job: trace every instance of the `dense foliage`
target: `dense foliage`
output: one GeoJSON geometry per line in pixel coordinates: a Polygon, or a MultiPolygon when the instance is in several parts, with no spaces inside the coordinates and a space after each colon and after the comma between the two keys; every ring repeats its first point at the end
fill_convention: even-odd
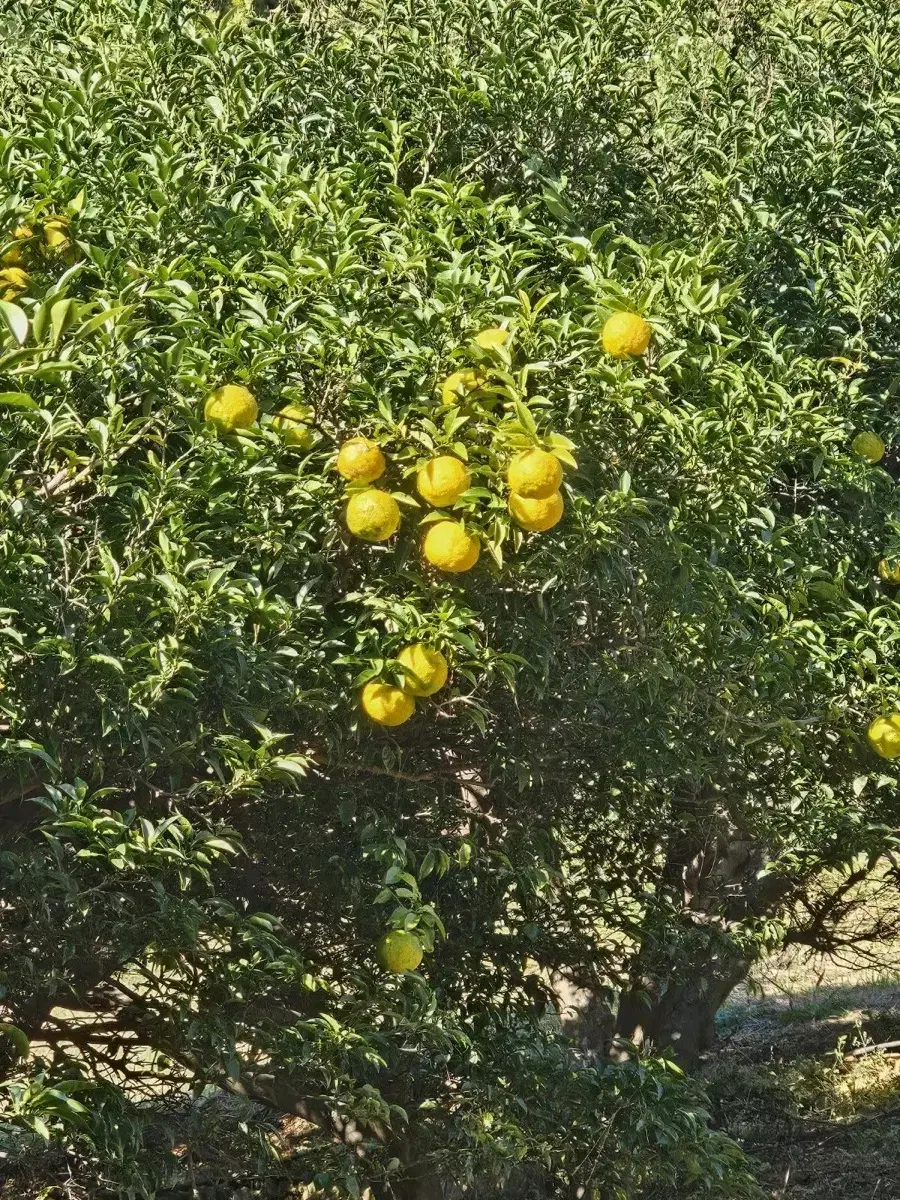
{"type": "MultiPolygon", "coordinates": [[[[0,6],[0,254],[19,256],[29,278],[0,304],[0,697],[4,786],[0,817],[0,1013],[6,1034],[0,1110],[15,1158],[51,1141],[90,1188],[150,1189],[184,1159],[167,1148],[162,1098],[213,1085],[309,1120],[309,1132],[287,1170],[384,1196],[435,1197],[439,1183],[493,1195],[514,1170],[513,1190],[601,1196],[751,1194],[736,1148],[710,1130],[698,1091],[665,1062],[585,1054],[554,1014],[575,987],[595,1011],[619,991],[663,998],[699,962],[730,984],[763,945],[823,934],[849,871],[865,873],[893,843],[896,774],[865,746],[866,725],[899,696],[895,587],[875,573],[894,538],[894,453],[875,466],[852,451],[853,434],[871,428],[889,444],[900,429],[896,397],[900,17],[883,4],[828,0],[723,5],[702,0],[397,0],[261,12],[163,0],[5,0],[0,6]],[[425,569],[412,475],[432,452],[466,453],[477,485],[460,505],[486,547],[476,570],[456,578],[425,569]],[[564,520],[550,533],[524,536],[507,521],[503,475],[510,449],[533,431],[573,442],[564,520]],[[348,536],[334,454],[343,439],[362,432],[388,454],[388,488],[406,497],[399,536],[376,547],[348,536]],[[394,732],[361,718],[357,688],[372,673],[397,678],[394,654],[415,640],[441,646],[453,663],[451,685],[394,732]],[[226,382],[248,385],[262,409],[253,429],[223,436],[202,419],[206,394],[226,382]],[[614,309],[641,311],[655,330],[648,357],[618,362],[603,354],[598,331],[614,309]],[[385,975],[373,947],[389,927],[415,929],[429,950],[419,974],[385,975]],[[442,406],[440,381],[469,366],[491,372],[495,394],[473,405],[442,406]],[[288,403],[311,408],[312,444],[289,445],[272,418],[288,403]],[[502,323],[514,332],[508,349],[479,350],[472,335],[502,323]]],[[[242,1123],[249,1162],[261,1108],[242,1123]]]]}

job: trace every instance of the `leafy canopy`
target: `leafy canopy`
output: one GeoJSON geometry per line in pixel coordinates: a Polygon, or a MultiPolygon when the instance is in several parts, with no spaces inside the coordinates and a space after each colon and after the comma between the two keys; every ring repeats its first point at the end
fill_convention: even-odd
{"type": "MultiPolygon", "coordinates": [[[[893,166],[898,18],[881,6],[832,0],[728,9],[694,0],[384,2],[264,14],[157,0],[2,3],[1,252],[24,221],[28,287],[0,306],[0,661],[4,803],[0,810],[0,953],[5,1122],[64,1148],[87,1176],[138,1190],[174,1169],[160,1134],[160,1094],[213,1085],[301,1115],[317,1128],[287,1166],[349,1190],[422,1197],[430,1174],[489,1191],[518,1168],[518,1182],[623,1198],[648,1188],[749,1190],[736,1149],[710,1131],[698,1092],[659,1060],[616,1064],[580,1055],[553,1014],[559,978],[607,996],[628,983],[635,948],[651,929],[675,963],[692,937],[660,875],[661,845],[695,819],[684,797],[705,796],[701,828],[761,845],[787,887],[885,849],[897,820],[894,774],[864,747],[866,723],[897,699],[897,601],[874,567],[894,540],[893,454],[874,467],[851,451],[856,431],[896,436],[897,214],[893,166]],[[422,565],[414,473],[429,456],[464,455],[475,480],[460,510],[489,548],[471,575],[439,576],[422,565]],[[530,538],[509,525],[502,479],[511,449],[552,432],[575,444],[562,523],[530,538]],[[351,540],[342,524],[345,485],[331,468],[340,441],[358,433],[378,441],[389,458],[388,488],[406,498],[400,535],[382,547],[351,540]],[[441,647],[453,664],[452,684],[395,732],[377,731],[358,715],[359,683],[399,675],[394,656],[412,641],[441,647]],[[207,393],[227,382],[249,387],[261,407],[256,427],[221,437],[202,418],[207,393]],[[603,320],[621,308],[643,313],[655,331],[647,358],[613,362],[598,343],[603,320]],[[373,951],[386,928],[415,930],[429,951],[418,975],[386,977],[373,951]],[[490,369],[494,395],[444,407],[439,384],[455,370],[490,369]],[[311,444],[288,444],[272,418],[288,404],[310,408],[311,444]],[[472,335],[501,323],[515,333],[508,348],[478,348],[472,335]],[[70,219],[59,246],[41,232],[57,216],[70,219]]],[[[781,936],[778,921],[731,914],[703,931],[749,950],[781,936]]]]}

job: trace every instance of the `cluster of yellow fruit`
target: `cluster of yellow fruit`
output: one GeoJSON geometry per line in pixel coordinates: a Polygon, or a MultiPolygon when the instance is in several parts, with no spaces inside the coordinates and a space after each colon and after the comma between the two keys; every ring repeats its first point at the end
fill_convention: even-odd
{"type": "MultiPolygon", "coordinates": [[[[380,446],[363,437],[354,437],[340,447],[335,468],[346,481],[357,488],[347,502],[345,517],[348,530],[365,541],[385,542],[400,529],[400,508],[392,494],[370,486],[384,474],[387,464],[380,446]]],[[[361,709],[373,723],[393,728],[412,718],[417,701],[435,694],[447,681],[450,666],[441,651],[417,643],[403,649],[396,657],[406,676],[401,686],[378,680],[368,681],[361,690],[361,709]]],[[[564,475],[558,457],[535,446],[516,455],[508,465],[509,513],[527,531],[541,532],[553,528],[563,516],[564,504],[560,489],[564,475]]],[[[423,541],[423,555],[430,565],[450,573],[463,573],[475,567],[482,549],[477,539],[455,520],[443,519],[430,524],[423,541]]],[[[452,455],[439,455],[420,467],[415,485],[420,496],[434,508],[449,508],[471,487],[471,474],[464,462],[452,455]]],[[[206,400],[204,416],[226,432],[249,427],[258,419],[258,405],[247,387],[228,384],[214,391],[206,400]]],[[[651,327],[635,313],[616,313],[605,323],[602,334],[603,347],[615,359],[644,354],[649,344],[651,327]]],[[[413,933],[396,929],[384,935],[377,944],[377,959],[385,970],[399,974],[416,970],[424,956],[423,942],[413,933]]],[[[444,404],[454,404],[488,383],[485,373],[472,368],[452,373],[440,387],[444,404]]],[[[312,434],[305,422],[309,411],[290,406],[277,415],[274,423],[289,444],[306,445],[312,434]]],[[[497,328],[483,331],[474,340],[488,351],[505,345],[509,331],[497,328]]]]}
{"type": "MultiPolygon", "coordinates": [[[[32,226],[25,224],[16,227],[11,236],[15,243],[0,256],[0,300],[13,301],[29,287],[30,277],[24,266],[26,259],[38,235],[32,226]]],[[[58,252],[67,246],[69,239],[69,218],[64,215],[48,217],[41,225],[42,242],[48,251],[58,252]]]]}
{"type": "MultiPolygon", "coordinates": [[[[356,437],[341,445],[336,464],[338,472],[350,483],[362,486],[348,500],[345,516],[347,527],[352,534],[366,541],[379,542],[387,540],[397,532],[401,519],[399,506],[391,493],[369,486],[385,472],[386,461],[381,448],[364,437],[356,437]]],[[[518,454],[509,465],[506,478],[510,488],[509,511],[519,525],[529,531],[546,531],[556,525],[563,515],[564,506],[561,492],[562,468],[558,458],[549,452],[536,447],[518,454]]],[[[423,556],[430,565],[448,573],[463,573],[473,568],[479,559],[481,548],[478,539],[458,522],[447,518],[430,523],[422,543],[423,556]]],[[[429,461],[418,470],[416,488],[422,499],[435,508],[451,507],[471,486],[471,474],[465,463],[451,455],[439,455],[429,461]]]]}
{"type": "MultiPolygon", "coordinates": [[[[564,503],[560,488],[563,476],[559,459],[551,453],[536,447],[519,453],[508,466],[507,481],[510,490],[508,509],[514,521],[528,532],[546,532],[562,519],[564,503]]],[[[423,555],[431,565],[450,573],[462,573],[474,568],[480,555],[480,542],[459,523],[448,519],[431,524],[423,540],[423,555]]],[[[385,541],[400,528],[400,510],[392,495],[379,489],[368,488],[353,495],[347,505],[346,519],[349,530],[364,540],[385,541]]],[[[417,474],[417,491],[434,508],[452,507],[472,483],[467,465],[452,455],[440,455],[425,464],[417,474]]],[[[605,351],[617,359],[640,355],[648,349],[652,327],[634,312],[617,312],[605,322],[601,336],[605,351]]],[[[386,464],[380,448],[364,438],[353,438],[341,447],[336,468],[350,483],[369,485],[383,474],[386,464]]],[[[457,404],[489,384],[489,377],[482,369],[468,368],[452,373],[440,386],[443,404],[457,404]]],[[[511,331],[498,326],[481,331],[473,340],[482,350],[495,351],[506,345],[511,331]]]]}
{"type": "MultiPolygon", "coordinates": [[[[601,332],[601,341],[604,349],[612,358],[623,359],[642,356],[648,349],[652,331],[650,324],[637,314],[629,311],[619,311],[606,320],[601,332]]],[[[466,368],[453,373],[445,379],[441,386],[441,396],[443,403],[448,405],[458,403],[472,393],[488,384],[488,377],[484,371],[474,368],[466,368]]],[[[509,331],[499,327],[484,330],[474,337],[474,343],[484,350],[495,350],[505,345],[510,335],[509,331]]]]}
{"type": "Polygon", "coordinates": [[[446,658],[439,650],[417,643],[404,648],[396,657],[403,670],[405,682],[400,686],[373,679],[362,687],[361,706],[367,717],[377,724],[391,727],[401,725],[414,714],[416,700],[432,696],[445,685],[449,672],[449,665],[446,658]]]}
{"type": "MultiPolygon", "coordinates": [[[[207,397],[204,408],[204,418],[213,423],[221,432],[231,432],[252,427],[258,416],[258,405],[252,393],[245,386],[230,384],[218,388],[207,397]]],[[[282,437],[286,444],[308,449],[314,442],[314,434],[307,423],[313,412],[312,408],[296,405],[288,405],[275,415],[272,426],[282,437]]]]}
{"type": "MultiPolygon", "coordinates": [[[[388,464],[380,446],[360,435],[345,442],[338,451],[335,470],[352,486],[345,512],[346,527],[355,536],[370,542],[387,542],[401,526],[401,510],[393,494],[372,485],[384,475],[388,464]]],[[[508,510],[515,523],[529,532],[544,532],[554,527],[563,517],[562,466],[558,456],[535,445],[516,454],[507,466],[508,510]]],[[[371,679],[361,690],[361,708],[375,724],[392,727],[405,723],[415,712],[416,700],[433,695],[446,683],[449,667],[443,653],[420,643],[406,647],[396,658],[405,675],[402,686],[371,679]]],[[[421,546],[426,563],[444,572],[459,574],[473,569],[482,551],[479,539],[460,522],[444,517],[429,523],[421,546]]],[[[417,471],[416,488],[419,496],[436,510],[452,507],[472,485],[470,468],[457,456],[445,454],[430,459],[417,471]]],[[[204,417],[225,432],[248,428],[258,419],[258,406],[251,392],[243,385],[227,384],[211,393],[205,402],[204,417]]],[[[635,313],[617,312],[605,322],[601,336],[605,352],[618,359],[644,354],[650,342],[651,326],[635,313]]],[[[491,382],[484,369],[468,368],[451,374],[439,388],[444,404],[458,404],[491,382]]],[[[311,433],[305,422],[310,412],[291,405],[276,416],[274,424],[290,444],[306,445],[311,433]]],[[[473,340],[482,350],[499,351],[510,340],[510,330],[496,327],[481,331],[473,340]]]]}

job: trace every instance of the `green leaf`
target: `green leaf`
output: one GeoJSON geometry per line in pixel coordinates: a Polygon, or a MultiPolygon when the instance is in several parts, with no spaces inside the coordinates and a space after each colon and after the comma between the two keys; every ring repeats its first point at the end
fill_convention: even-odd
{"type": "Polygon", "coordinates": [[[57,345],[63,333],[73,320],[76,309],[75,301],[71,298],[66,298],[55,303],[51,309],[51,341],[53,345],[57,345]]]}
{"type": "Polygon", "coordinates": [[[52,1136],[50,1128],[42,1118],[31,1113],[28,1117],[28,1121],[34,1131],[49,1144],[52,1136]]]}
{"type": "Polygon", "coordinates": [[[8,301],[0,300],[0,319],[20,346],[28,339],[29,323],[27,315],[20,307],[8,301]]]}
{"type": "Polygon", "coordinates": [[[514,409],[519,422],[527,433],[533,435],[537,435],[537,426],[533,415],[527,405],[517,398],[514,402],[514,409]]]}
{"type": "Polygon", "coordinates": [[[89,661],[105,665],[110,667],[120,674],[125,674],[125,670],[124,666],[120,660],[114,657],[100,653],[96,653],[89,656],[89,661]]]}
{"type": "Polygon", "coordinates": [[[76,332],[76,337],[86,336],[107,324],[115,325],[120,317],[129,313],[134,309],[134,305],[117,305],[105,309],[91,316],[80,325],[76,332]]]}
{"type": "Polygon", "coordinates": [[[216,837],[203,838],[202,846],[225,853],[235,855],[239,853],[238,848],[228,841],[224,839],[216,837]]]}
{"type": "Polygon", "coordinates": [[[23,409],[37,409],[39,406],[30,396],[22,392],[0,392],[0,406],[13,407],[23,409]]]}
{"type": "Polygon", "coordinates": [[[19,1056],[23,1058],[27,1058],[30,1051],[30,1042],[25,1032],[16,1026],[10,1023],[0,1022],[0,1034],[4,1035],[12,1041],[19,1056]]]}

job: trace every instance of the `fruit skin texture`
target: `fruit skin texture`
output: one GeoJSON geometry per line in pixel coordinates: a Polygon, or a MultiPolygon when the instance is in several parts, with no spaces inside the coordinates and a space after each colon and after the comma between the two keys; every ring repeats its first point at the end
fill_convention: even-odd
{"type": "Polygon", "coordinates": [[[308,426],[305,422],[308,410],[295,405],[288,405],[277,414],[273,421],[273,427],[279,432],[285,444],[307,448],[312,444],[312,436],[308,426]]]}
{"type": "Polygon", "coordinates": [[[378,542],[388,540],[399,528],[401,518],[398,504],[390,494],[378,489],[370,488],[352,495],[346,507],[346,524],[351,533],[366,541],[378,542]]]}
{"type": "Polygon", "coordinates": [[[28,273],[18,267],[12,266],[0,271],[0,288],[2,288],[2,299],[8,301],[12,300],[27,288],[29,279],[28,273]]]}
{"type": "Polygon", "coordinates": [[[445,379],[441,386],[441,395],[442,403],[446,405],[457,404],[470,392],[486,384],[486,378],[479,372],[471,368],[467,368],[453,373],[445,379]]]}
{"type": "Polygon", "coordinates": [[[57,249],[68,241],[68,231],[69,219],[64,216],[51,218],[44,222],[43,230],[45,245],[51,249],[57,249]]]}
{"type": "MultiPolygon", "coordinates": [[[[11,266],[20,266],[23,261],[22,247],[18,246],[13,246],[2,255],[0,259],[4,265],[11,266]]],[[[16,228],[11,236],[18,241],[22,241],[30,238],[34,235],[32,229],[27,226],[23,225],[16,228]]]]}
{"type": "Polygon", "coordinates": [[[460,460],[452,456],[442,455],[431,460],[420,469],[417,476],[417,491],[431,506],[440,507],[452,505],[469,488],[471,481],[470,472],[460,460]]]}
{"type": "Polygon", "coordinates": [[[554,455],[539,449],[532,449],[523,452],[516,456],[509,465],[507,472],[507,481],[511,491],[527,499],[546,499],[559,490],[563,477],[560,462],[554,455]]]}
{"type": "Polygon", "coordinates": [[[445,656],[439,651],[418,643],[404,648],[396,657],[408,673],[404,686],[405,690],[418,697],[431,696],[444,686],[448,677],[449,667],[445,656]]]}
{"type": "Polygon", "coordinates": [[[423,958],[424,952],[420,939],[414,934],[399,930],[395,930],[381,937],[377,945],[377,955],[379,963],[387,970],[394,973],[403,973],[417,969],[423,958]]]}
{"type": "Polygon", "coordinates": [[[477,562],[480,555],[480,545],[477,539],[468,533],[457,522],[446,520],[433,523],[427,531],[423,544],[423,553],[429,563],[441,570],[452,573],[463,573],[473,568],[477,562]]]}
{"type": "Polygon", "coordinates": [[[250,427],[256,420],[258,413],[258,406],[251,392],[243,386],[229,384],[219,388],[211,393],[205,402],[204,413],[205,420],[212,421],[221,431],[227,432],[250,427]]]}
{"type": "Polygon", "coordinates": [[[900,712],[896,712],[886,716],[881,716],[872,721],[867,732],[867,737],[870,745],[877,754],[886,759],[894,759],[900,757],[900,712]]]}
{"type": "Polygon", "coordinates": [[[487,350],[499,349],[505,345],[510,335],[509,331],[500,327],[492,327],[479,332],[474,339],[475,343],[480,347],[487,350]]]}
{"type": "Polygon", "coordinates": [[[652,330],[649,324],[634,312],[616,312],[603,325],[602,336],[602,343],[605,351],[614,358],[623,359],[629,357],[643,355],[648,347],[652,330]]]}
{"type": "Polygon", "coordinates": [[[884,455],[886,447],[882,440],[874,432],[866,431],[857,434],[852,443],[853,451],[873,464],[879,462],[884,455]]]}
{"type": "Polygon", "coordinates": [[[337,458],[336,469],[348,481],[360,483],[370,483],[380,477],[386,469],[386,462],[380,447],[362,437],[348,439],[341,447],[337,458]]]}
{"type": "Polygon", "coordinates": [[[877,568],[877,572],[879,576],[883,581],[895,584],[900,584],[900,561],[893,561],[883,558],[879,561],[877,568]]]}
{"type": "Polygon", "coordinates": [[[415,701],[409,692],[395,686],[378,681],[372,680],[365,684],[361,693],[361,707],[366,716],[377,724],[389,727],[399,726],[409,719],[415,711],[415,701]]]}
{"type": "Polygon", "coordinates": [[[564,510],[562,494],[557,490],[550,497],[535,499],[526,498],[514,492],[509,496],[508,509],[513,518],[523,529],[534,532],[544,532],[554,527],[561,520],[564,510]]]}

